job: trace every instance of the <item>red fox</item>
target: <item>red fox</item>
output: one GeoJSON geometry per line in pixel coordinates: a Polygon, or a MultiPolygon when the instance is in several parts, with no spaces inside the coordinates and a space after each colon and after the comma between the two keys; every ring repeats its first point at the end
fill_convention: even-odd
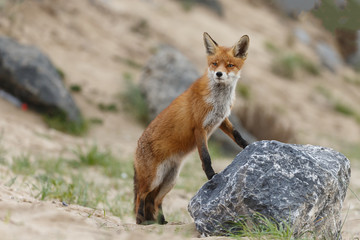
{"type": "Polygon", "coordinates": [[[179,96],[150,123],[138,141],[134,164],[134,200],[136,219],[136,224],[147,224],[156,222],[160,224],[166,224],[162,209],[162,203],[165,196],[174,186],[184,156],[197,147],[205,174],[209,180],[215,175],[208,150],[207,140],[214,130],[218,127],[231,138],[241,147],[245,148],[248,144],[242,137],[238,131],[234,129],[228,118],[235,98],[235,90],[237,81],[240,77],[242,67],[246,59],[249,42],[249,38],[246,34],[231,48],[220,46],[205,32],[203,36],[206,49],[208,64],[208,69],[204,75],[198,79],[183,93],[179,96]]]}

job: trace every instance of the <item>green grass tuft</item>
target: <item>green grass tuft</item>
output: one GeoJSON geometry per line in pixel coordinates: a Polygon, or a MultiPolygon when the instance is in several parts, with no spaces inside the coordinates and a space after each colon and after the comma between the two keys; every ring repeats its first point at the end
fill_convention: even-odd
{"type": "Polygon", "coordinates": [[[109,210],[114,216],[121,217],[131,215],[133,212],[132,198],[132,194],[128,193],[130,194],[120,194],[116,195],[114,199],[110,202],[107,202],[106,204],[109,210]]]}
{"type": "Polygon", "coordinates": [[[291,228],[290,224],[285,221],[279,223],[273,219],[265,216],[259,213],[256,213],[251,216],[245,216],[240,218],[238,222],[233,223],[229,223],[230,227],[229,230],[229,235],[236,239],[240,239],[246,237],[253,239],[293,239],[293,232],[291,228]]]}
{"type": "Polygon", "coordinates": [[[353,77],[348,76],[344,76],[344,81],[352,84],[358,86],[360,86],[360,76],[358,75],[357,75],[353,77]]]}
{"type": "Polygon", "coordinates": [[[335,98],[332,93],[329,89],[324,87],[320,85],[319,85],[317,86],[316,86],[315,90],[322,95],[329,101],[329,105],[331,105],[334,111],[343,115],[354,118],[356,122],[360,124],[360,114],[350,106],[335,98]]]}
{"type": "Polygon", "coordinates": [[[332,100],[333,98],[333,96],[330,90],[327,88],[321,85],[317,85],[315,88],[316,91],[323,96],[328,100],[332,100]]]}
{"type": "Polygon", "coordinates": [[[299,54],[295,53],[288,53],[286,54],[281,54],[277,55],[272,65],[272,71],[276,74],[285,78],[289,79],[293,79],[295,76],[297,71],[304,71],[312,75],[316,76],[320,74],[320,71],[318,67],[312,62],[303,56],[299,54]]]}
{"type": "Polygon", "coordinates": [[[84,206],[95,208],[100,202],[104,202],[106,198],[106,191],[101,187],[96,185],[92,182],[86,182],[81,175],[76,174],[71,176],[71,181],[67,182],[63,178],[59,177],[57,178],[46,175],[39,175],[37,178],[40,186],[35,186],[39,191],[35,197],[39,198],[41,200],[54,199],[58,199],[68,204],[78,204],[84,206]]]}
{"type": "Polygon", "coordinates": [[[335,102],[334,107],[334,109],[335,111],[347,116],[356,116],[356,113],[355,112],[351,107],[340,102],[335,102]]]}
{"type": "Polygon", "coordinates": [[[270,41],[266,41],[265,44],[264,44],[267,51],[277,54],[280,52],[280,49],[271,42],[270,41]]]}
{"type": "Polygon", "coordinates": [[[73,92],[74,92],[78,93],[82,91],[82,87],[80,85],[76,84],[72,84],[70,87],[70,91],[73,92]]]}
{"type": "Polygon", "coordinates": [[[34,174],[36,169],[35,170],[35,166],[31,163],[29,155],[19,155],[21,156],[14,157],[11,165],[11,169],[15,174],[30,175],[34,174]]]}
{"type": "Polygon", "coordinates": [[[140,122],[146,125],[149,121],[149,113],[146,101],[138,86],[133,83],[131,75],[127,74],[124,74],[124,78],[126,86],[126,91],[120,94],[120,99],[121,99],[123,103],[124,109],[130,113],[140,122]]]}
{"type": "Polygon", "coordinates": [[[103,172],[106,176],[114,178],[129,178],[133,175],[133,171],[132,162],[128,161],[129,162],[120,161],[113,156],[110,151],[103,151],[99,149],[95,144],[87,150],[84,150],[80,148],[74,151],[75,156],[75,160],[71,161],[72,166],[79,168],[86,166],[98,166],[102,167],[103,172]]]}
{"type": "Polygon", "coordinates": [[[112,103],[107,104],[101,103],[99,103],[98,106],[99,109],[104,112],[117,112],[118,110],[118,108],[116,104],[112,103]]]}
{"type": "Polygon", "coordinates": [[[102,125],[103,124],[103,120],[99,118],[94,117],[89,119],[89,123],[94,124],[102,125]]]}
{"type": "Polygon", "coordinates": [[[250,99],[251,95],[251,91],[249,86],[239,82],[237,85],[237,91],[243,99],[248,100],[250,99]]]}
{"type": "Polygon", "coordinates": [[[33,166],[37,169],[41,170],[47,174],[48,175],[56,176],[66,174],[69,163],[68,165],[68,160],[65,159],[61,157],[53,159],[47,159],[43,158],[39,159],[33,163],[33,166]]]}
{"type": "Polygon", "coordinates": [[[320,74],[320,68],[314,63],[301,54],[293,52],[288,52],[280,51],[282,50],[271,42],[267,41],[264,44],[267,51],[268,51],[274,55],[274,59],[272,63],[271,68],[272,72],[279,76],[289,79],[295,78],[297,72],[303,71],[311,75],[316,76],[320,74]]]}
{"type": "Polygon", "coordinates": [[[61,80],[64,80],[66,76],[64,72],[61,68],[57,67],[55,68],[57,73],[59,76],[61,80]]]}
{"type": "Polygon", "coordinates": [[[77,136],[82,136],[86,134],[88,132],[89,128],[88,122],[82,118],[79,122],[75,122],[68,120],[65,114],[59,113],[60,114],[52,115],[46,115],[44,116],[44,120],[48,126],[62,132],[77,136]]]}

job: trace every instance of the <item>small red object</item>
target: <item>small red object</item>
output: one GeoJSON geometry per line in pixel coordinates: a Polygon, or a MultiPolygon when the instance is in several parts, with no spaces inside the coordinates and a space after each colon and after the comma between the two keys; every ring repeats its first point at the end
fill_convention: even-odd
{"type": "Polygon", "coordinates": [[[22,103],[21,105],[21,109],[24,111],[26,111],[28,109],[28,105],[26,103],[22,103]]]}

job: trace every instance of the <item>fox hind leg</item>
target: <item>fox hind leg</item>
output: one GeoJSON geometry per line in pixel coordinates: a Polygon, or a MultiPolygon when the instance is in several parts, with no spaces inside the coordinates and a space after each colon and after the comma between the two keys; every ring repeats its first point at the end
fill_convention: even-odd
{"type": "Polygon", "coordinates": [[[136,218],[136,223],[139,224],[144,224],[144,222],[148,219],[146,219],[148,216],[146,207],[147,208],[149,208],[149,206],[147,207],[146,201],[148,197],[150,191],[150,187],[148,182],[146,181],[141,181],[138,177],[136,172],[135,170],[134,183],[134,201],[135,209],[134,207],[136,218]]]}
{"type": "Polygon", "coordinates": [[[168,170],[164,176],[163,180],[159,187],[158,193],[155,199],[155,205],[156,209],[155,213],[157,216],[157,222],[160,224],[166,224],[167,222],[165,219],[162,208],[162,204],[163,200],[166,195],[174,186],[178,175],[179,169],[179,165],[175,164],[172,168],[168,169],[168,170]]]}
{"type": "Polygon", "coordinates": [[[151,224],[156,222],[155,215],[156,210],[155,205],[155,199],[158,194],[159,190],[159,188],[156,188],[148,194],[145,200],[145,224],[151,224]]]}
{"type": "Polygon", "coordinates": [[[136,178],[134,181],[136,201],[135,205],[136,221],[137,224],[149,224],[155,221],[161,224],[166,224],[165,218],[163,214],[162,207],[162,203],[163,199],[168,192],[172,189],[175,184],[176,179],[179,171],[180,162],[178,156],[176,156],[167,159],[157,166],[157,172],[155,177],[149,178],[153,180],[146,179],[142,179],[136,178]]]}

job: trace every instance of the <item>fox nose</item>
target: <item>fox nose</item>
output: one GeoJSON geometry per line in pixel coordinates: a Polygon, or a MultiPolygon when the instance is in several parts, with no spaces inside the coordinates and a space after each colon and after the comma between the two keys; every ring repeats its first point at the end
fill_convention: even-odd
{"type": "Polygon", "coordinates": [[[216,76],[220,78],[223,74],[222,72],[216,72],[216,76]]]}

